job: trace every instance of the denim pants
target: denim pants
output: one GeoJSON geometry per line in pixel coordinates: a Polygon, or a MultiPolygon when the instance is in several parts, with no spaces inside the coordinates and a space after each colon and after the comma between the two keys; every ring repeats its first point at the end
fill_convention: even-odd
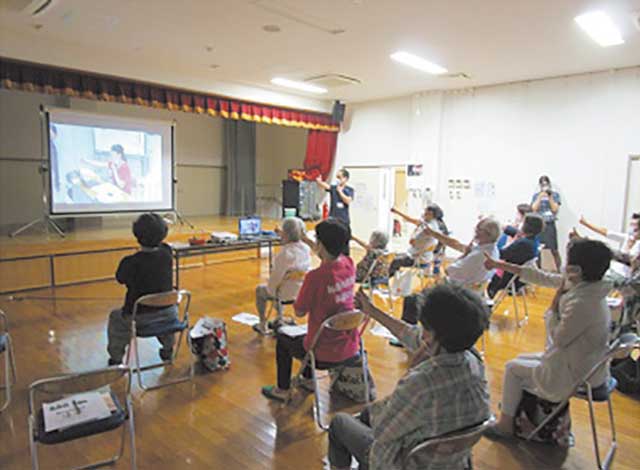
{"type": "MultiPolygon", "coordinates": [[[[110,312],[107,331],[108,335],[108,343],[107,350],[112,361],[121,363],[125,350],[131,339],[131,327],[132,315],[123,315],[122,309],[116,309],[110,312]]],[[[174,306],[153,312],[138,314],[136,320],[136,326],[139,331],[147,327],[158,327],[163,324],[172,325],[177,319],[178,312],[177,307],[174,306]]],[[[162,346],[162,350],[168,353],[173,347],[175,343],[175,333],[170,334],[157,337],[162,346]]]]}
{"type": "Polygon", "coordinates": [[[358,461],[360,470],[368,470],[369,451],[374,440],[373,434],[373,430],[370,425],[368,408],[365,408],[357,418],[345,413],[339,413],[335,415],[331,422],[329,433],[329,448],[328,455],[329,461],[332,466],[343,468],[350,468],[352,456],[358,461]]]}

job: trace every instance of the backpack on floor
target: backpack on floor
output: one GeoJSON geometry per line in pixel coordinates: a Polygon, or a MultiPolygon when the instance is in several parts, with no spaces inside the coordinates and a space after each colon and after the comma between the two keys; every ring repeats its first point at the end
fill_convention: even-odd
{"type": "Polygon", "coordinates": [[[189,332],[192,352],[197,358],[199,363],[208,371],[214,371],[222,369],[227,369],[230,365],[230,361],[227,343],[227,339],[226,324],[221,320],[203,316],[189,332]]]}
{"type": "MultiPolygon", "coordinates": [[[[334,369],[330,369],[330,376],[333,384],[331,392],[337,392],[358,403],[367,403],[366,395],[362,359],[359,358],[351,363],[345,365],[334,369]]],[[[377,395],[375,383],[368,367],[366,370],[367,375],[369,392],[369,401],[374,401],[377,395]]]]}

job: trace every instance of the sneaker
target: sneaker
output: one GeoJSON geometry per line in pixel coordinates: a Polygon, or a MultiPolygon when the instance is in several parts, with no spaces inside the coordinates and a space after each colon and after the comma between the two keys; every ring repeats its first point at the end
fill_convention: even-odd
{"type": "Polygon", "coordinates": [[[112,366],[119,365],[123,362],[121,360],[119,361],[115,360],[111,358],[109,358],[108,362],[108,366],[112,366]]]}
{"type": "Polygon", "coordinates": [[[159,351],[159,355],[162,361],[164,362],[171,361],[173,357],[173,348],[166,349],[162,348],[159,351]]]}
{"type": "Polygon", "coordinates": [[[268,334],[268,330],[263,326],[259,323],[255,323],[257,324],[252,325],[252,329],[259,334],[264,336],[268,334]]]}
{"type": "Polygon", "coordinates": [[[400,348],[404,348],[404,346],[402,342],[401,342],[397,339],[394,338],[389,340],[389,344],[392,346],[400,348]]]}
{"type": "Polygon", "coordinates": [[[279,390],[278,391],[277,387],[272,385],[273,386],[266,386],[262,387],[261,391],[262,395],[269,399],[277,401],[285,402],[289,395],[289,391],[279,390]]]}

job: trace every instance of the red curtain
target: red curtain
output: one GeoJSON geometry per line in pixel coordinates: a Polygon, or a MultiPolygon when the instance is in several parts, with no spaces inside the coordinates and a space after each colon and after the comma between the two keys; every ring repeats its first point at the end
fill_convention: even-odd
{"type": "Polygon", "coordinates": [[[115,77],[107,76],[8,59],[0,57],[0,88],[64,95],[104,101],[120,102],[186,112],[203,113],[228,119],[241,120],[338,133],[339,127],[330,114],[295,110],[262,104],[234,100],[222,96],[210,95],[115,77]]]}
{"type": "Polygon", "coordinates": [[[307,138],[307,147],[304,165],[305,175],[307,179],[312,180],[316,179],[319,175],[322,176],[323,180],[327,180],[332,169],[337,143],[337,132],[331,132],[315,130],[309,130],[307,138]]]}

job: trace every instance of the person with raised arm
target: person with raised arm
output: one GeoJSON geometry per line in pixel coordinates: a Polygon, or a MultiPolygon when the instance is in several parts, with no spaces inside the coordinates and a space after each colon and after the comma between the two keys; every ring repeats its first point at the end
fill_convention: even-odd
{"type": "Polygon", "coordinates": [[[481,423],[490,416],[489,391],[482,360],[472,348],[487,324],[487,313],[481,298],[466,288],[446,283],[421,292],[419,306],[419,325],[409,325],[386,314],[374,306],[362,290],[357,295],[357,303],[362,312],[384,325],[404,341],[408,349],[417,353],[410,367],[391,395],[373,403],[356,417],[346,413],[338,413],[332,420],[329,431],[328,459],[332,470],[350,470],[353,456],[359,463],[359,468],[374,470],[398,470],[406,468],[426,468],[441,469],[464,468],[470,456],[469,448],[453,453],[423,456],[412,462],[410,467],[404,467],[403,461],[408,451],[424,440],[481,423]]]}
{"type": "Polygon", "coordinates": [[[561,267],[561,259],[558,248],[557,231],[556,224],[557,216],[561,203],[561,199],[559,193],[553,190],[549,177],[544,175],[539,178],[539,191],[534,194],[531,202],[532,210],[542,216],[545,223],[545,227],[540,237],[541,241],[545,248],[549,249],[552,253],[557,270],[559,271],[561,267]]]}
{"type": "MultiPolygon", "coordinates": [[[[522,266],[500,260],[485,253],[485,265],[488,270],[500,269],[518,276],[525,282],[557,289],[550,307],[545,314],[545,321],[547,342],[543,353],[523,354],[507,363],[504,376],[500,419],[488,433],[493,436],[504,437],[514,435],[515,427],[514,419],[524,391],[551,402],[559,402],[565,399],[576,382],[583,377],[602,358],[608,347],[610,321],[611,317],[606,297],[613,284],[603,279],[612,258],[611,250],[602,242],[573,236],[567,247],[567,268],[564,274],[546,272],[532,266],[522,266]]],[[[603,368],[588,381],[595,389],[608,381],[608,368],[603,368]]]]}
{"type": "MultiPolygon", "coordinates": [[[[387,234],[379,230],[376,230],[371,233],[368,243],[365,242],[352,234],[351,239],[366,250],[366,255],[356,264],[356,282],[360,283],[365,281],[371,267],[386,251],[388,240],[387,234]]],[[[370,276],[373,282],[387,278],[389,275],[389,266],[379,262],[375,266],[370,276]]]]}

